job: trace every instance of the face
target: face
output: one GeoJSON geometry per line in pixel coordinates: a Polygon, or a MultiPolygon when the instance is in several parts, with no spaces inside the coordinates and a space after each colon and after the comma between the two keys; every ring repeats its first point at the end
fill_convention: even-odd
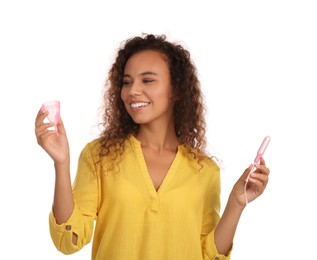
{"type": "Polygon", "coordinates": [[[151,50],[147,50],[135,54],[130,57],[126,64],[124,72],[123,85],[121,92],[121,97],[127,111],[134,121],[136,123],[142,125],[157,122],[160,124],[170,123],[172,119],[171,92],[170,75],[168,65],[161,53],[151,50]]]}

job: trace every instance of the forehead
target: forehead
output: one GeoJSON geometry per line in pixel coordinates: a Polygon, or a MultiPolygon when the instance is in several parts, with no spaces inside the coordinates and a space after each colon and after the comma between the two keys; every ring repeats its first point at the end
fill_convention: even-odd
{"type": "Polygon", "coordinates": [[[158,51],[150,50],[146,50],[134,54],[129,58],[126,64],[125,68],[125,72],[132,71],[142,70],[157,71],[169,71],[168,66],[168,64],[164,55],[158,51]]]}

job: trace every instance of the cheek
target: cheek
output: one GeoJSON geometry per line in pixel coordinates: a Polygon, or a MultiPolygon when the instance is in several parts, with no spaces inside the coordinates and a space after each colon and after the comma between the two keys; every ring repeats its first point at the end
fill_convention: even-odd
{"type": "Polygon", "coordinates": [[[126,90],[125,92],[123,87],[121,90],[120,96],[124,103],[126,96],[126,90]]]}
{"type": "Polygon", "coordinates": [[[161,93],[161,95],[162,99],[163,99],[170,103],[173,97],[173,94],[170,88],[168,88],[164,90],[165,91],[161,93]]]}
{"type": "Polygon", "coordinates": [[[120,96],[124,106],[127,111],[128,111],[129,106],[128,106],[126,102],[127,102],[128,96],[128,92],[124,90],[124,87],[121,91],[120,96]]]}

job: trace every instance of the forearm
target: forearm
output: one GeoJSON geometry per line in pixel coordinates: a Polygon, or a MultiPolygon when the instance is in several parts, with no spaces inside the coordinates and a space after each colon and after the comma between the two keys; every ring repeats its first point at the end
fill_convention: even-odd
{"type": "Polygon", "coordinates": [[[55,182],[55,186],[53,206],[53,210],[56,221],[59,224],[65,223],[68,220],[72,213],[74,206],[71,181],[70,172],[70,166],[69,162],[62,164],[55,164],[55,173],[56,177],[55,182]]]}
{"type": "Polygon", "coordinates": [[[227,255],[228,254],[233,243],[234,236],[236,231],[239,220],[244,207],[241,207],[231,195],[230,194],[226,207],[220,220],[216,227],[215,232],[215,242],[218,252],[221,254],[227,255]]]}

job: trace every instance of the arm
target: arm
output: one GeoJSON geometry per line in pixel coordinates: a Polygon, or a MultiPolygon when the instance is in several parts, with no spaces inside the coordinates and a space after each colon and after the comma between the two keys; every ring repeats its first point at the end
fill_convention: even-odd
{"type": "Polygon", "coordinates": [[[47,152],[54,162],[56,179],[55,180],[55,188],[53,205],[53,209],[54,215],[58,224],[65,223],[70,216],[73,210],[74,206],[70,174],[70,159],[68,142],[65,129],[62,120],[59,120],[57,127],[59,131],[50,130],[47,128],[54,126],[54,123],[43,123],[44,119],[48,116],[48,111],[43,112],[41,108],[37,115],[35,125],[35,132],[38,144],[47,152]]]}
{"type": "Polygon", "coordinates": [[[35,132],[38,144],[45,150],[54,161],[55,171],[55,186],[53,208],[50,214],[49,220],[51,237],[57,249],[66,254],[70,254],[79,250],[91,240],[93,229],[93,222],[96,215],[98,199],[98,183],[97,178],[90,178],[95,175],[95,164],[91,155],[89,146],[86,147],[85,151],[81,154],[78,166],[78,170],[73,187],[71,183],[70,170],[70,159],[68,142],[65,129],[62,120],[57,124],[58,132],[47,129],[55,124],[52,124],[43,122],[48,113],[40,110],[37,116],[35,124],[35,132]]]}
{"type": "MultiPolygon", "coordinates": [[[[226,255],[230,250],[232,246],[234,237],[239,220],[242,213],[246,205],[245,195],[244,190],[245,181],[253,165],[246,169],[240,178],[236,183],[233,188],[229,197],[228,202],[222,216],[217,225],[215,231],[215,243],[219,253],[226,255]]],[[[255,166],[257,167],[255,172],[251,174],[247,187],[247,191],[248,201],[250,202],[254,200],[262,194],[268,182],[269,170],[265,165],[265,161],[261,158],[260,164],[255,166]]]]}
{"type": "Polygon", "coordinates": [[[56,174],[55,182],[55,186],[53,206],[53,210],[54,214],[57,224],[61,224],[67,221],[71,215],[74,207],[74,201],[72,191],[71,181],[70,174],[70,166],[68,161],[62,164],[55,163],[55,176],[56,174]]]}
{"type": "MultiPolygon", "coordinates": [[[[55,182],[55,186],[53,206],[53,211],[57,224],[61,224],[66,222],[70,217],[73,211],[74,207],[74,201],[72,191],[70,173],[70,169],[69,160],[63,164],[55,163],[55,176],[56,174],[55,182]]],[[[72,241],[74,245],[77,245],[77,234],[72,233],[72,241]]]]}

